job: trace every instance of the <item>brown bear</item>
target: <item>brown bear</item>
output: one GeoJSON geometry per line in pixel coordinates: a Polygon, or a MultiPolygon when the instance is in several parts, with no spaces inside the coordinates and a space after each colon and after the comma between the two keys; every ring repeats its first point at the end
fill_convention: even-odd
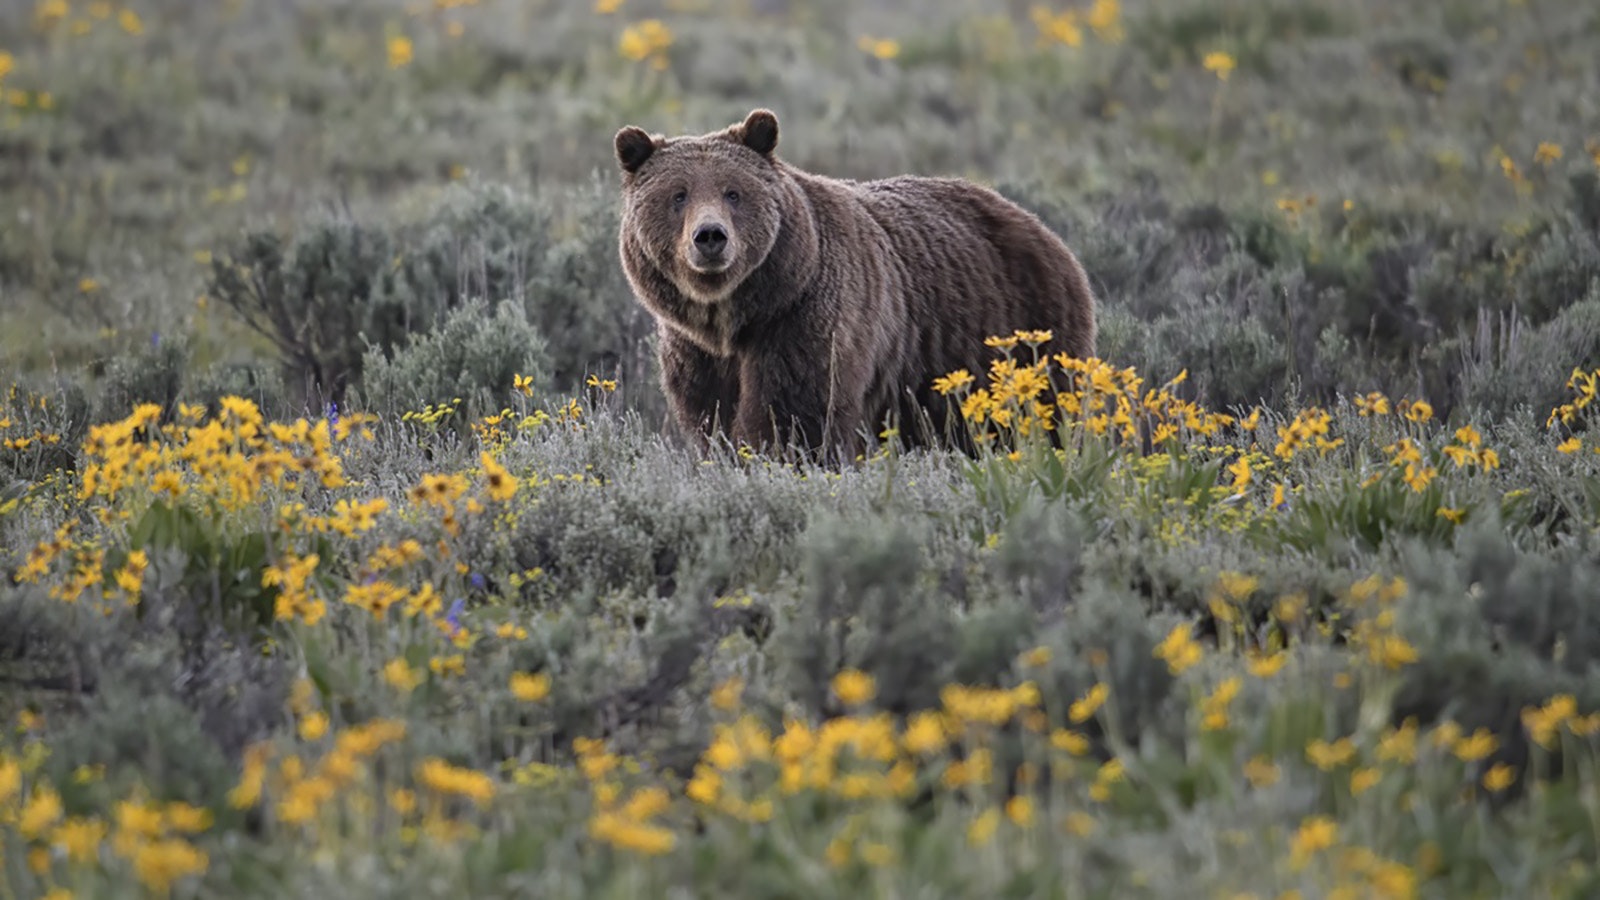
{"type": "Polygon", "coordinates": [[[621,261],[637,298],[657,319],[663,387],[677,422],[702,441],[719,433],[759,450],[831,451],[852,459],[889,419],[911,445],[936,442],[951,412],[932,386],[934,378],[964,368],[982,380],[996,354],[983,340],[1020,329],[1050,329],[1055,339],[1043,350],[1085,358],[1095,354],[1095,300],[1084,270],[1070,249],[1035,216],[991,190],[960,179],[905,176],[857,183],[798,170],[775,156],[780,128],[774,112],[757,108],[741,123],[707,135],[668,137],[628,126],[616,133],[613,147],[622,172],[621,261]]]}

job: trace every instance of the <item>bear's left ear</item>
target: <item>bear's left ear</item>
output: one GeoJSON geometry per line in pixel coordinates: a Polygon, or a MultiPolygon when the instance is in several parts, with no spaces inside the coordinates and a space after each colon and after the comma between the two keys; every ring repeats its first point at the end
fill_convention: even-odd
{"type": "Polygon", "coordinates": [[[779,133],[778,119],[772,111],[765,109],[756,109],[749,114],[738,130],[738,138],[743,145],[763,156],[771,156],[777,146],[779,133]]]}
{"type": "Polygon", "coordinates": [[[623,171],[630,174],[636,173],[657,149],[656,139],[638,127],[629,126],[619,130],[614,139],[616,156],[623,171]]]}

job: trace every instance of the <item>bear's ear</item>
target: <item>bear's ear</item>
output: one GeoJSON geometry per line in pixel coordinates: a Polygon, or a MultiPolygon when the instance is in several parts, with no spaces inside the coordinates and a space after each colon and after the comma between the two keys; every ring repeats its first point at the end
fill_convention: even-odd
{"type": "Polygon", "coordinates": [[[630,174],[637,172],[657,149],[657,144],[654,138],[638,127],[628,126],[618,131],[615,137],[615,152],[622,170],[630,174]]]}
{"type": "Polygon", "coordinates": [[[738,139],[747,147],[764,156],[771,156],[778,143],[779,129],[777,116],[771,111],[766,109],[756,109],[749,114],[739,129],[738,139]]]}

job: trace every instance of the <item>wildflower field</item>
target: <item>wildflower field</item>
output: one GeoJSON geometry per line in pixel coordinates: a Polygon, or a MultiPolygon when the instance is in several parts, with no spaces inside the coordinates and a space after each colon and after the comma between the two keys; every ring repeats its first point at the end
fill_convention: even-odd
{"type": "Polygon", "coordinates": [[[1083,0],[1042,3],[648,0],[28,0],[0,9],[0,897],[823,897],[1584,898],[1600,895],[1600,426],[1600,7],[1571,0],[1083,0]],[[616,129],[700,133],[738,120],[755,105],[783,116],[785,159],[828,175],[961,174],[990,184],[1036,212],[1080,254],[1100,299],[1099,359],[1040,355],[1038,332],[992,336],[993,367],[940,378],[978,452],[904,451],[890,427],[855,465],[830,470],[723,447],[702,459],[665,427],[649,320],[631,299],[617,259],[616,129]]]}

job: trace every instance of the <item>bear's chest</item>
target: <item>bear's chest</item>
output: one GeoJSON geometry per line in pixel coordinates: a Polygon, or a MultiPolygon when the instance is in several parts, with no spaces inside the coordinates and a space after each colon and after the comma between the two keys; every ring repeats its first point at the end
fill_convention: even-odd
{"type": "Polygon", "coordinates": [[[731,304],[724,302],[712,304],[703,304],[685,301],[670,309],[658,311],[657,316],[662,323],[693,343],[707,353],[720,358],[728,358],[735,354],[737,347],[738,326],[731,304]]]}

